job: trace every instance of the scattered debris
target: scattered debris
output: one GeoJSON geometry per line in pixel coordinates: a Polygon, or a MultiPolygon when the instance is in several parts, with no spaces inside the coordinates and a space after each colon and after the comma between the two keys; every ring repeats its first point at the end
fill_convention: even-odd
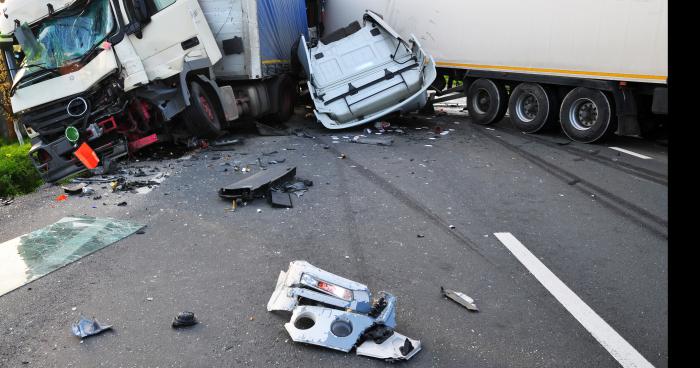
{"type": "Polygon", "coordinates": [[[347,352],[356,347],[356,354],[389,360],[407,360],[421,350],[420,341],[410,339],[394,331],[396,324],[396,297],[386,292],[380,292],[377,299],[372,302],[372,294],[367,286],[331,273],[314,266],[305,261],[292,261],[287,271],[281,271],[274,291],[267,305],[268,311],[292,311],[291,321],[285,324],[285,328],[294,341],[316,345],[347,352]],[[310,302],[319,305],[306,305],[310,302]]]}
{"type": "Polygon", "coordinates": [[[370,137],[356,136],[350,141],[354,143],[367,144],[387,146],[391,146],[394,142],[394,138],[386,136],[382,137],[370,137]]]}
{"type": "Polygon", "coordinates": [[[68,198],[67,197],[65,194],[62,194],[58,196],[55,199],[55,201],[59,202],[64,201],[68,198]]]}
{"type": "Polygon", "coordinates": [[[198,323],[198,321],[194,313],[188,311],[184,311],[179,313],[173,320],[172,325],[173,328],[176,328],[192,326],[198,323]]]}
{"type": "Polygon", "coordinates": [[[454,290],[446,289],[441,286],[441,291],[442,295],[451,299],[456,302],[465,307],[469,310],[478,312],[479,310],[475,303],[473,299],[465,294],[454,290]]]}
{"type": "Polygon", "coordinates": [[[256,198],[260,198],[267,194],[271,188],[290,181],[296,176],[296,167],[289,167],[277,166],[264,171],[260,171],[231,185],[219,189],[219,197],[227,199],[239,199],[248,200],[256,198]]]}
{"type": "Polygon", "coordinates": [[[271,190],[269,198],[270,200],[270,204],[274,207],[289,208],[293,208],[291,198],[289,193],[287,193],[275,190],[271,190]]]}
{"type": "Polygon", "coordinates": [[[118,203],[117,206],[123,206],[121,207],[126,206],[127,206],[127,202],[125,201],[118,203]]]}
{"type": "Polygon", "coordinates": [[[87,183],[82,182],[72,185],[64,185],[61,187],[64,191],[66,194],[75,195],[83,193],[83,188],[87,187],[87,183]]]}
{"type": "Polygon", "coordinates": [[[81,319],[72,326],[73,335],[83,338],[99,334],[107,330],[112,329],[112,325],[101,325],[96,319],[92,320],[81,317],[81,319]]]}
{"type": "Polygon", "coordinates": [[[2,206],[7,206],[13,203],[14,202],[14,198],[0,198],[0,204],[4,205],[2,206]]]}
{"type": "Polygon", "coordinates": [[[339,159],[343,159],[347,158],[346,154],[342,153],[341,152],[340,156],[338,156],[339,159]]]}

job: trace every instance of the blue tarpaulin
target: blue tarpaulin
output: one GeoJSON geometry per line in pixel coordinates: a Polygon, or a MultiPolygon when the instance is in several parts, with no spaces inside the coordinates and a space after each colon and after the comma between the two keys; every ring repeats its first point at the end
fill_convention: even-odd
{"type": "Polygon", "coordinates": [[[260,43],[261,60],[264,65],[285,64],[289,63],[292,46],[299,39],[302,34],[308,39],[308,27],[305,0],[258,0],[258,16],[260,43]]]}

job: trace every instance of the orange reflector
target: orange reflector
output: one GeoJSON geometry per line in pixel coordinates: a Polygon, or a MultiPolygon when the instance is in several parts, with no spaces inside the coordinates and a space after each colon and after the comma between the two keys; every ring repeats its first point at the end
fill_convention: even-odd
{"type": "Polygon", "coordinates": [[[99,164],[99,159],[94,151],[87,143],[83,143],[74,153],[75,156],[89,169],[94,169],[99,164]]]}
{"type": "Polygon", "coordinates": [[[54,199],[59,202],[61,201],[65,201],[67,198],[68,197],[64,194],[62,194],[58,196],[54,199]]]}

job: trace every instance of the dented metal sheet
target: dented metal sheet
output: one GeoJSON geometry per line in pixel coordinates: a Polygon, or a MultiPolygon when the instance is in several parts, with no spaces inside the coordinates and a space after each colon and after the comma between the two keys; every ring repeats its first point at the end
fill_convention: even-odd
{"type": "Polygon", "coordinates": [[[268,311],[282,310],[291,312],[298,303],[298,298],[302,297],[338,307],[368,314],[371,308],[371,294],[367,286],[336,275],[314,266],[305,261],[292,261],[287,272],[281,271],[274,291],[267,305],[268,311]]]}
{"type": "Polygon", "coordinates": [[[391,361],[400,360],[408,360],[421,350],[421,345],[420,341],[411,339],[399,333],[395,332],[387,339],[379,344],[372,340],[365,341],[357,347],[356,351],[357,355],[367,356],[391,361]]]}

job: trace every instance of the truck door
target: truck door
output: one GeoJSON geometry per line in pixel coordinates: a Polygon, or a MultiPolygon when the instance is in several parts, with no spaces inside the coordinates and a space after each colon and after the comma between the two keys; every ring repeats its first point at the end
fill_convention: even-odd
{"type": "Polygon", "coordinates": [[[121,0],[129,22],[126,28],[128,36],[136,52],[142,61],[149,80],[163,79],[178,74],[182,71],[184,62],[204,59],[211,66],[223,57],[197,0],[121,0]]]}

